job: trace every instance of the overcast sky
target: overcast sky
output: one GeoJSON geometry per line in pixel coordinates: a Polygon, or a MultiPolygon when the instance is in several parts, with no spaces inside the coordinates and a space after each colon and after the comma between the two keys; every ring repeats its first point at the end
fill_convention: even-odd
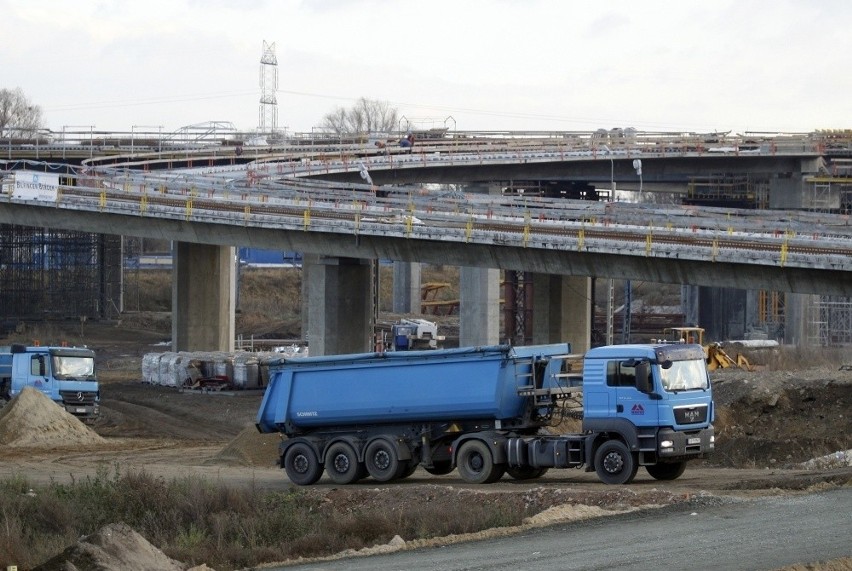
{"type": "Polygon", "coordinates": [[[808,131],[827,128],[852,128],[852,2],[845,0],[638,1],[634,0],[314,0],[1,0],[0,88],[22,88],[32,103],[41,106],[47,127],[56,131],[75,126],[122,131],[145,126],[166,131],[206,121],[231,121],[240,131],[259,126],[260,64],[264,41],[275,44],[278,66],[278,126],[292,132],[308,132],[336,107],[350,107],[358,96],[387,101],[417,127],[447,127],[462,130],[590,130],[623,126],[655,131],[808,131]]]}

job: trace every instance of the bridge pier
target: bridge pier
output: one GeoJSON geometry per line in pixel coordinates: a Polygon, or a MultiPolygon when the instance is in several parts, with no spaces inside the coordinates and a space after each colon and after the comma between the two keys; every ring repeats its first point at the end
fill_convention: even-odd
{"type": "Polygon", "coordinates": [[[175,241],[173,257],[172,300],[172,351],[233,351],[235,334],[234,318],[236,285],[235,272],[235,247],[209,245],[175,241]]]}
{"type": "Polygon", "coordinates": [[[303,328],[306,317],[307,325],[305,330],[311,356],[359,353],[372,351],[372,323],[373,307],[371,265],[369,260],[350,258],[303,255],[303,301],[303,328]]]}
{"type": "Polygon", "coordinates": [[[592,311],[591,306],[591,277],[537,274],[533,275],[533,344],[570,343],[572,352],[583,353],[589,350],[591,346],[592,311]]]}
{"type": "Polygon", "coordinates": [[[419,314],[421,311],[421,264],[417,262],[394,261],[393,266],[393,312],[405,314],[419,314]]]}
{"type": "Polygon", "coordinates": [[[494,269],[474,267],[461,267],[459,275],[460,288],[459,329],[459,343],[460,347],[473,346],[495,345],[499,343],[499,292],[500,270],[494,269]]]}

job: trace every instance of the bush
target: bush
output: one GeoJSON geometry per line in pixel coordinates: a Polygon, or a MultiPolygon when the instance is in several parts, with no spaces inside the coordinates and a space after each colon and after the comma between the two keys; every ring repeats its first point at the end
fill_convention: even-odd
{"type": "Polygon", "coordinates": [[[111,473],[104,468],[95,476],[65,484],[56,482],[38,487],[19,477],[0,482],[0,566],[17,565],[24,570],[43,562],[75,543],[82,536],[92,534],[108,523],[125,522],[170,557],[191,565],[205,563],[219,570],[242,568],[289,558],[319,556],[389,542],[397,533],[408,540],[471,532],[500,526],[517,525],[529,514],[520,502],[483,502],[472,498],[469,505],[455,505],[452,513],[427,501],[413,501],[404,509],[388,511],[386,505],[367,503],[354,505],[329,501],[321,490],[264,491],[253,487],[218,486],[203,478],[191,477],[166,480],[143,471],[122,473],[117,466],[111,473]]]}

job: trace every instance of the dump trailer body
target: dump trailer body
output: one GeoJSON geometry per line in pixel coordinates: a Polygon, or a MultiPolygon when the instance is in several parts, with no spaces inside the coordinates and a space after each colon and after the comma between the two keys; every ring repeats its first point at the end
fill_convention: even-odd
{"type": "Polygon", "coordinates": [[[280,431],[290,435],[323,427],[394,423],[455,421],[468,419],[513,420],[523,417],[526,400],[518,394],[518,388],[534,382],[532,359],[567,353],[566,343],[532,347],[493,346],[457,349],[376,353],[281,360],[270,365],[271,379],[258,415],[258,428],[264,432],[280,431]]]}

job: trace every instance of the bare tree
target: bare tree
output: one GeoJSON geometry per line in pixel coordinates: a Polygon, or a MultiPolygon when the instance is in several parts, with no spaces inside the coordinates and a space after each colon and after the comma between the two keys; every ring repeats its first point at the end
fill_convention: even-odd
{"type": "Polygon", "coordinates": [[[320,126],[339,135],[346,134],[358,134],[389,132],[395,130],[398,122],[398,112],[396,108],[390,106],[389,102],[373,100],[362,97],[350,109],[338,108],[324,117],[320,126]]]}
{"type": "Polygon", "coordinates": [[[40,107],[31,103],[20,88],[12,89],[2,88],[0,92],[0,137],[33,136],[35,131],[43,127],[40,107]]]}

